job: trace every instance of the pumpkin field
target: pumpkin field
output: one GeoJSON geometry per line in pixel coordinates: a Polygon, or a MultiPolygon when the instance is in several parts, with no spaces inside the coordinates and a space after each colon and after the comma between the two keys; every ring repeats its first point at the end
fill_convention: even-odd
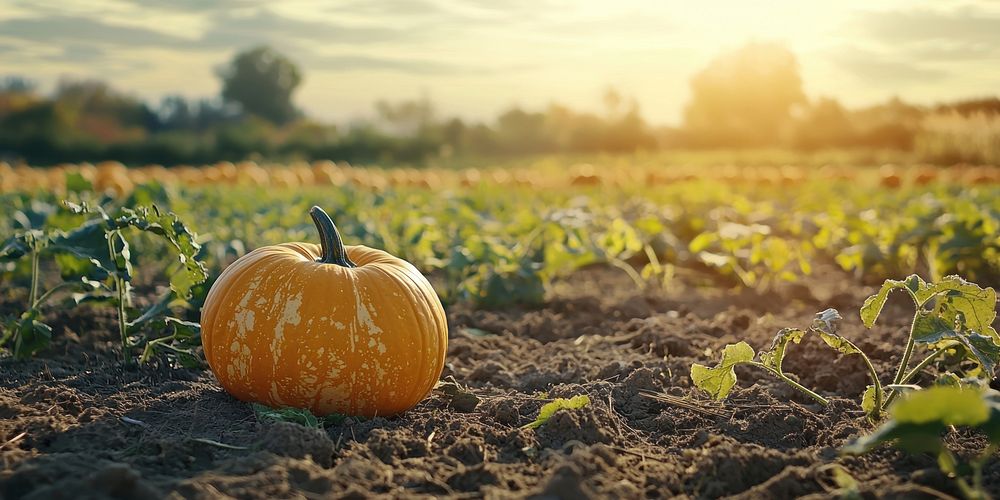
{"type": "Polygon", "coordinates": [[[581,163],[557,156],[501,166],[389,168],[323,161],[278,164],[247,162],[175,167],[122,165],[118,163],[0,166],[0,498],[239,498],[720,498],[986,498],[1000,496],[1000,394],[994,376],[1000,357],[995,290],[1000,283],[1000,166],[683,164],[654,155],[608,156],[581,163]]]}

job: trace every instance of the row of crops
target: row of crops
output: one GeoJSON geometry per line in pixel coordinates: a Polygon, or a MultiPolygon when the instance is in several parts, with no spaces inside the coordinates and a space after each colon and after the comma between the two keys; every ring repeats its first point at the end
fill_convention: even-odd
{"type": "Polygon", "coordinates": [[[322,161],[272,165],[246,161],[237,163],[225,162],[197,167],[183,166],[168,168],[158,165],[127,168],[118,162],[63,164],[48,168],[38,168],[25,165],[12,166],[0,161],[0,192],[20,191],[37,189],[62,193],[75,188],[66,175],[78,176],[102,191],[109,190],[121,195],[129,192],[136,186],[153,180],[166,185],[199,186],[213,184],[290,188],[320,185],[379,190],[402,187],[438,189],[486,185],[550,189],[586,186],[626,188],[638,185],[655,186],[700,180],[709,180],[737,186],[774,186],[797,187],[812,181],[858,182],[893,189],[909,186],[925,186],[942,183],[955,185],[982,186],[1000,184],[1000,168],[989,166],[957,165],[947,169],[927,165],[902,168],[891,164],[868,170],[827,165],[815,168],[787,165],[779,167],[725,165],[711,168],[689,165],[674,165],[667,167],[656,161],[615,160],[599,166],[588,164],[566,165],[564,160],[542,160],[525,166],[454,169],[440,168],[396,168],[392,169],[357,167],[341,162],[322,161]]]}
{"type": "MultiPolygon", "coordinates": [[[[992,282],[1000,273],[1000,184],[972,185],[942,182],[894,189],[860,188],[853,178],[878,175],[863,169],[841,171],[842,181],[806,175],[793,186],[729,183],[709,176],[685,178],[658,185],[630,181],[613,190],[600,184],[548,189],[486,181],[464,186],[450,183],[440,190],[404,185],[373,190],[348,179],[336,186],[289,187],[176,183],[172,178],[147,177],[124,193],[79,169],[58,172],[63,190],[21,190],[0,194],[0,235],[17,235],[29,230],[68,231],[80,223],[84,216],[70,214],[65,202],[99,206],[111,213],[117,207],[157,206],[161,211],[175,211],[198,235],[200,258],[215,275],[225,264],[259,246],[281,242],[316,240],[306,211],[314,204],[327,208],[351,244],[366,244],[402,257],[433,277],[444,302],[468,301],[487,306],[540,302],[550,281],[586,265],[602,263],[618,267],[641,287],[669,284],[678,268],[698,271],[724,284],[763,288],[809,277],[817,265],[828,264],[873,281],[917,272],[933,280],[955,272],[973,280],[992,282]]],[[[7,263],[4,270],[7,275],[25,276],[24,264],[7,263]]],[[[132,255],[137,260],[162,258],[160,251],[132,255]]],[[[382,177],[410,176],[406,170],[379,171],[382,177]]],[[[561,177],[573,183],[573,173],[561,177]]]]}
{"type": "MultiPolygon", "coordinates": [[[[685,283],[769,289],[780,283],[810,279],[818,267],[840,269],[868,282],[917,273],[933,281],[954,273],[986,285],[1000,277],[1000,202],[996,185],[970,185],[941,182],[893,190],[859,186],[857,182],[810,178],[795,186],[727,183],[711,177],[694,177],[660,185],[631,182],[612,189],[600,184],[544,189],[485,181],[435,190],[410,185],[368,190],[352,184],[290,188],[248,185],[184,185],[148,177],[121,194],[76,168],[60,172],[64,191],[21,190],[0,194],[0,236],[0,275],[30,291],[27,310],[6,319],[6,340],[23,339],[16,353],[28,355],[46,344],[46,327],[38,322],[46,301],[69,294],[75,302],[109,302],[117,305],[122,342],[152,323],[173,333],[159,345],[169,349],[177,338],[195,339],[183,315],[169,316],[170,308],[197,311],[214,279],[225,266],[254,248],[289,241],[317,241],[308,213],[313,204],[327,208],[348,242],[383,249],[414,264],[429,277],[442,301],[494,308],[516,304],[541,305],[552,282],[590,264],[612,266],[633,280],[636,288],[669,287],[683,272],[685,283]],[[135,308],[131,293],[137,288],[154,297],[150,306],[135,308]],[[167,293],[155,287],[169,281],[167,293]]],[[[859,169],[841,172],[845,178],[872,177],[874,171],[859,169]]],[[[181,358],[193,361],[180,349],[181,358]]]]}

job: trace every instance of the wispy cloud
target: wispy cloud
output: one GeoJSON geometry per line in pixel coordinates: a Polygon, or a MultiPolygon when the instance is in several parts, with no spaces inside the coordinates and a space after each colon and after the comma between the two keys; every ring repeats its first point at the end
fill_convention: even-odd
{"type": "Polygon", "coordinates": [[[875,40],[895,44],[921,44],[933,41],[958,42],[972,44],[983,43],[1000,44],[1000,2],[995,2],[996,8],[989,10],[974,6],[962,6],[951,10],[919,8],[908,10],[865,12],[858,15],[856,25],[861,33],[875,40]]]}
{"type": "Polygon", "coordinates": [[[832,52],[831,57],[832,61],[844,70],[860,80],[880,85],[899,85],[917,81],[938,80],[946,77],[948,73],[940,69],[928,67],[917,62],[907,60],[890,55],[856,47],[844,47],[832,52]]]}
{"type": "Polygon", "coordinates": [[[329,56],[308,54],[302,62],[316,70],[335,72],[366,70],[385,70],[416,74],[453,74],[471,71],[464,66],[426,59],[398,59],[369,56],[347,55],[335,55],[329,56]]]}
{"type": "Polygon", "coordinates": [[[339,24],[323,21],[307,21],[282,16],[268,9],[261,9],[249,15],[237,15],[227,12],[216,13],[211,16],[211,25],[197,44],[204,48],[230,48],[262,43],[291,42],[309,45],[364,44],[403,40],[414,36],[404,30],[379,26],[366,26],[339,24]]]}
{"type": "Polygon", "coordinates": [[[188,40],[164,33],[144,28],[114,24],[82,16],[68,16],[55,15],[40,17],[11,19],[0,21],[0,36],[13,39],[47,43],[57,46],[68,43],[91,43],[135,47],[182,47],[189,44],[188,40]]]}

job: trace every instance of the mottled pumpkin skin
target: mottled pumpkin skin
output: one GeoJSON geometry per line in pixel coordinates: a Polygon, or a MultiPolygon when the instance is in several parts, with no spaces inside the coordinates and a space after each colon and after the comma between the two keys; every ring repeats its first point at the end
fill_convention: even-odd
{"type": "Polygon", "coordinates": [[[319,244],[287,243],[258,249],[233,262],[212,286],[202,310],[202,340],[207,361],[223,387],[235,397],[272,406],[306,408],[318,415],[339,414],[370,416],[395,414],[413,407],[431,391],[443,369],[448,336],[445,312],[429,282],[410,264],[383,251],[361,246],[346,246],[348,256],[358,267],[352,268],[317,262],[321,251],[319,244]]]}

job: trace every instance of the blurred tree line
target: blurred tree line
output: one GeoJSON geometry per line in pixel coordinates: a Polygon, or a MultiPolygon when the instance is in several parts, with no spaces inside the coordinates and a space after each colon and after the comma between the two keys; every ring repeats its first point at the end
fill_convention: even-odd
{"type": "MultiPolygon", "coordinates": [[[[470,157],[565,153],[612,153],[662,149],[744,148],[792,148],[806,151],[836,148],[927,150],[921,141],[927,116],[954,116],[947,124],[930,127],[961,136],[968,117],[1000,124],[1000,98],[970,100],[933,107],[914,106],[895,98],[879,105],[849,110],[832,98],[806,99],[794,54],[780,45],[753,43],[715,59],[691,79],[691,99],[684,112],[683,124],[677,128],[653,127],[642,118],[638,102],[611,89],[604,94],[604,113],[579,112],[558,104],[536,111],[512,107],[489,124],[439,116],[429,98],[375,103],[376,119],[344,127],[316,122],[294,107],[292,98],[304,75],[290,59],[264,46],[239,53],[217,72],[223,87],[218,98],[193,100],[177,95],[164,97],[158,105],[147,104],[98,81],[62,80],[50,96],[41,95],[30,81],[12,76],[0,83],[0,159],[24,160],[34,165],[112,159],[131,164],[196,164],[259,157],[275,159],[329,159],[356,162],[418,163],[437,157],[470,157]]],[[[977,160],[933,142],[940,161],[977,160]]]]}

